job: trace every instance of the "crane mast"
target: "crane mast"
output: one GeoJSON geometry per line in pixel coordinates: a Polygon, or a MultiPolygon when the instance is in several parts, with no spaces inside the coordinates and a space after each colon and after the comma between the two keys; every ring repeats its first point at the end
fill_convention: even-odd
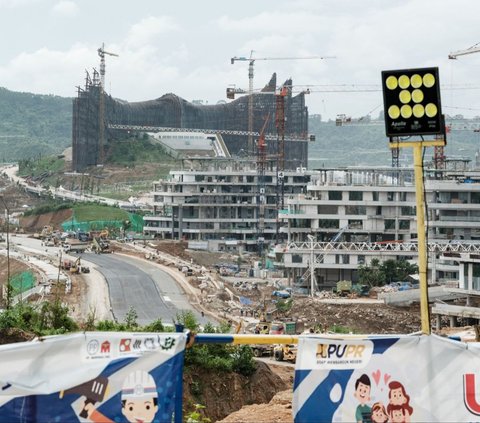
{"type": "Polygon", "coordinates": [[[102,45],[97,51],[100,58],[100,76],[99,99],[99,141],[98,146],[99,154],[96,156],[99,157],[100,164],[103,164],[104,160],[104,145],[105,123],[105,101],[104,97],[105,83],[105,55],[108,55],[117,57],[119,55],[111,52],[105,51],[103,42],[102,45]]]}

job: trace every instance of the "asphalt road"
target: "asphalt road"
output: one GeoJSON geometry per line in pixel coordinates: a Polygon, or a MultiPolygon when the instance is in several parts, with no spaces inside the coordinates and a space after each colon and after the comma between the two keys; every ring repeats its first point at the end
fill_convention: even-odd
{"type": "Polygon", "coordinates": [[[138,314],[137,323],[142,326],[160,318],[164,324],[172,324],[177,314],[183,310],[188,310],[193,312],[201,325],[210,320],[202,316],[190,304],[178,283],[168,274],[157,267],[144,261],[122,255],[108,254],[98,254],[88,253],[81,256],[86,260],[96,264],[98,270],[105,278],[108,284],[112,311],[118,323],[124,321],[130,307],[134,308],[138,314]]]}

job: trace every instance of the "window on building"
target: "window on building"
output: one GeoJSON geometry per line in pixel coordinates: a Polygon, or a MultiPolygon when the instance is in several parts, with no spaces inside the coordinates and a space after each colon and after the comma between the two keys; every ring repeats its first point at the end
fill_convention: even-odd
{"type": "Polygon", "coordinates": [[[400,201],[406,201],[407,199],[407,192],[401,192],[400,191],[399,196],[400,201]]]}
{"type": "Polygon", "coordinates": [[[387,201],[394,201],[395,193],[393,192],[387,192],[387,201]]]}
{"type": "Polygon", "coordinates": [[[329,191],[328,194],[329,200],[335,201],[336,200],[342,200],[342,192],[340,191],[329,191]]]}
{"type": "Polygon", "coordinates": [[[360,265],[364,265],[365,263],[365,255],[359,255],[357,258],[357,263],[360,265]]]}
{"type": "Polygon", "coordinates": [[[479,204],[480,202],[480,192],[471,192],[471,203],[475,204],[479,204]]]}
{"type": "Polygon", "coordinates": [[[385,219],[384,224],[385,226],[385,230],[394,230],[395,228],[395,220],[391,219],[385,219]]]}
{"type": "Polygon", "coordinates": [[[362,201],[363,199],[363,192],[361,191],[350,191],[349,194],[349,200],[352,201],[362,201]]]}
{"type": "Polygon", "coordinates": [[[401,209],[401,215],[404,216],[414,216],[416,211],[415,212],[415,207],[411,206],[402,206],[401,209]]]}
{"type": "Polygon", "coordinates": [[[338,206],[328,205],[322,205],[317,207],[317,214],[329,214],[336,215],[338,212],[338,206]]]}
{"type": "Polygon", "coordinates": [[[372,193],[372,200],[375,201],[379,201],[379,192],[375,191],[373,192],[372,193]]]}
{"type": "Polygon", "coordinates": [[[318,224],[320,226],[318,227],[323,229],[328,228],[339,228],[339,220],[337,219],[319,219],[318,224]]]}
{"type": "Polygon", "coordinates": [[[360,219],[352,219],[348,221],[349,229],[363,229],[363,221],[360,219]]]}
{"type": "Polygon", "coordinates": [[[345,214],[348,215],[367,215],[366,206],[346,206],[345,210],[345,214]]]}
{"type": "Polygon", "coordinates": [[[293,254],[292,257],[292,263],[300,263],[304,262],[302,260],[302,255],[297,254],[293,254]]]}
{"type": "Polygon", "coordinates": [[[399,229],[402,230],[409,230],[410,228],[410,221],[408,220],[400,220],[399,223],[399,229]]]}

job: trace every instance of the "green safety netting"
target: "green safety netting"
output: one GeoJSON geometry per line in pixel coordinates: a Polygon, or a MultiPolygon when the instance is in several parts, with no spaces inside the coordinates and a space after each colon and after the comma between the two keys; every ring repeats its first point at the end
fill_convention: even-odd
{"type": "Polygon", "coordinates": [[[32,271],[26,271],[11,276],[10,281],[10,285],[12,289],[14,296],[21,293],[27,291],[35,286],[35,277],[32,271]]]}
{"type": "Polygon", "coordinates": [[[128,218],[129,224],[126,224],[126,220],[102,220],[82,221],[78,221],[73,217],[61,224],[63,231],[82,231],[86,232],[93,231],[100,231],[106,228],[111,232],[115,230],[119,230],[122,228],[128,231],[143,232],[143,217],[139,215],[128,213],[128,218]]]}

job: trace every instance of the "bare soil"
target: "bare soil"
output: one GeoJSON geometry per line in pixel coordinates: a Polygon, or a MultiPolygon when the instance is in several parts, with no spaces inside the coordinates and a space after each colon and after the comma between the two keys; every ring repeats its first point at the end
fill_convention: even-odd
{"type": "Polygon", "coordinates": [[[20,226],[28,233],[32,233],[37,232],[42,230],[44,226],[48,225],[52,226],[54,230],[62,230],[61,225],[62,223],[71,219],[73,213],[71,209],[66,209],[55,212],[51,212],[39,215],[23,217],[20,218],[20,226]]]}

